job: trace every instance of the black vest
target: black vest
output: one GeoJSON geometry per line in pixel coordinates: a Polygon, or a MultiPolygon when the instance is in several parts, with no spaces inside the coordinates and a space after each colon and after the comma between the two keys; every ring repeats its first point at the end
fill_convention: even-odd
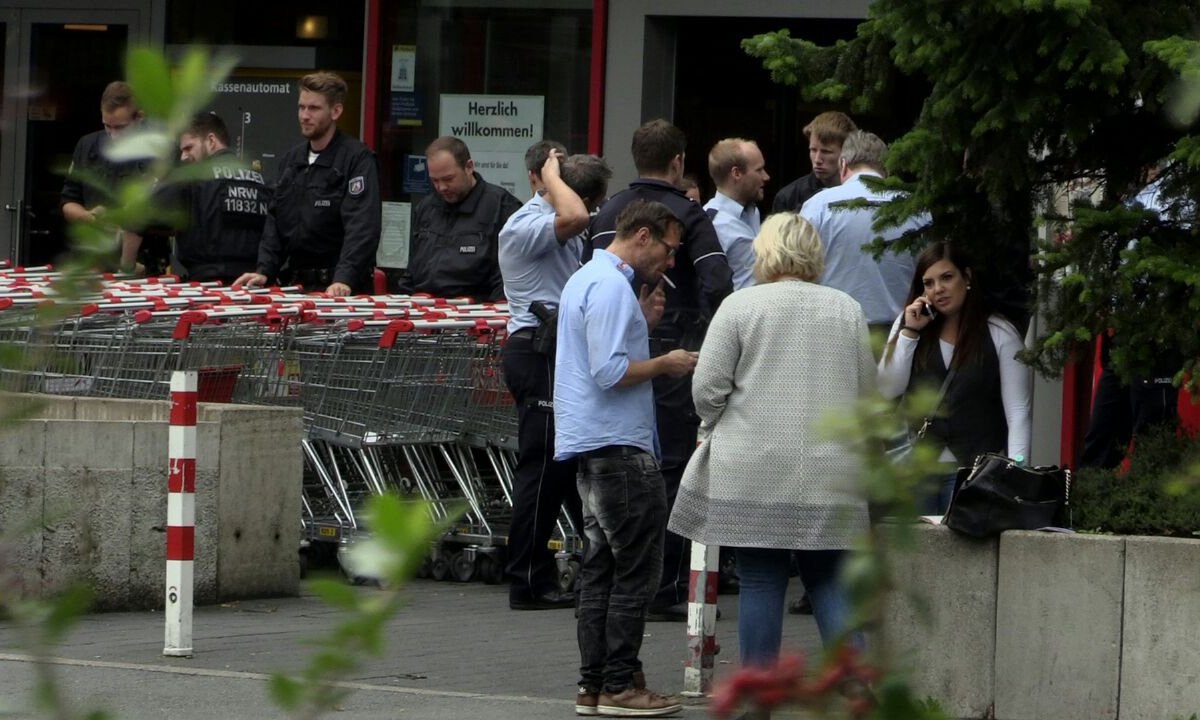
{"type": "MultiPolygon", "coordinates": [[[[928,429],[926,437],[943,446],[949,447],[959,465],[970,465],[979,454],[990,452],[1007,454],[1008,428],[1002,400],[999,360],[989,329],[985,323],[982,333],[979,351],[973,361],[959,367],[950,383],[936,417],[928,429]]],[[[934,349],[930,364],[919,371],[914,367],[908,387],[909,392],[918,387],[927,387],[935,391],[940,387],[948,372],[939,349],[934,349]]],[[[931,336],[921,338],[922,345],[927,342],[938,343],[938,338],[931,336]]],[[[923,348],[918,347],[918,356],[923,348]]]]}

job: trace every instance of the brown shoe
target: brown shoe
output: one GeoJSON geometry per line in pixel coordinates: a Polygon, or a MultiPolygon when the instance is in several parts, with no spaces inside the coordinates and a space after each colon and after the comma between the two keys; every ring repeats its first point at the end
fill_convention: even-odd
{"type": "Polygon", "coordinates": [[[616,694],[602,692],[599,697],[597,708],[599,716],[612,717],[660,717],[678,713],[683,705],[670,698],[663,696],[646,689],[631,686],[616,694]]]}
{"type": "Polygon", "coordinates": [[[597,709],[599,697],[599,693],[591,691],[585,687],[579,687],[576,698],[575,710],[577,715],[582,716],[595,716],[599,714],[597,709]]]}

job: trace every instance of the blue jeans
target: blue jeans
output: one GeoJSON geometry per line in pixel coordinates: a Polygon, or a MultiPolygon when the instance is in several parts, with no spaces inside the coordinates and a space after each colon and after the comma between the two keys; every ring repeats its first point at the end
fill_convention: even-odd
{"type": "MultiPolygon", "coordinates": [[[[786,591],[789,579],[791,550],[738,547],[736,551],[736,562],[740,581],[738,630],[742,666],[770,666],[777,660],[780,650],[786,591]]],[[[850,612],[848,599],[840,583],[839,572],[846,552],[842,550],[820,550],[816,551],[795,551],[801,580],[813,606],[814,615],[823,644],[829,648],[847,628],[850,612]]],[[[856,636],[850,640],[860,646],[861,639],[856,636]]]]}
{"type": "Polygon", "coordinates": [[[948,474],[938,474],[929,476],[923,488],[926,494],[920,503],[922,514],[931,515],[943,515],[947,512],[954,492],[957,479],[957,468],[949,469],[948,474]]]}
{"type": "Polygon", "coordinates": [[[647,607],[658,586],[661,573],[667,506],[663,478],[656,459],[641,451],[630,456],[581,460],[578,486],[583,508],[586,549],[580,572],[578,638],[581,657],[581,686],[591,691],[621,692],[632,684],[632,674],[642,669],[638,656],[643,638],[647,607]]]}

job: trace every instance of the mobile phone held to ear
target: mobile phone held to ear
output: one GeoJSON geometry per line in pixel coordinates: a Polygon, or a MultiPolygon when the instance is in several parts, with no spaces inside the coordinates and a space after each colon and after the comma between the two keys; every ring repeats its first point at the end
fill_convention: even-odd
{"type": "Polygon", "coordinates": [[[932,319],[936,318],[937,314],[936,310],[933,308],[932,304],[928,302],[924,302],[922,308],[922,314],[932,319]]]}

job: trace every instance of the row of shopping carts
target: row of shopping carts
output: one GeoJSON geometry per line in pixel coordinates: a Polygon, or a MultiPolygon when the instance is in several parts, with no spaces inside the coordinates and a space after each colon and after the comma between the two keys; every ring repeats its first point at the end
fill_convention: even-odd
{"type": "MultiPolygon", "coordinates": [[[[305,468],[302,517],[306,545],[329,548],[346,547],[365,531],[361,510],[368,496],[395,491],[425,502],[436,519],[450,522],[448,534],[432,549],[424,571],[439,579],[499,581],[503,576],[503,551],[510,515],[516,444],[516,414],[498,360],[507,321],[506,305],[401,295],[336,298],[305,294],[300,287],[234,290],[211,283],[182,283],[171,277],[144,279],[96,276],[86,296],[63,300],[54,291],[61,276],[50,267],[16,268],[0,264],[0,347],[7,354],[0,366],[0,391],[149,399],[168,399],[171,372],[184,369],[197,371],[200,400],[303,407],[305,468]]],[[[564,517],[558,537],[564,559],[577,549],[577,536],[564,517]]]]}

